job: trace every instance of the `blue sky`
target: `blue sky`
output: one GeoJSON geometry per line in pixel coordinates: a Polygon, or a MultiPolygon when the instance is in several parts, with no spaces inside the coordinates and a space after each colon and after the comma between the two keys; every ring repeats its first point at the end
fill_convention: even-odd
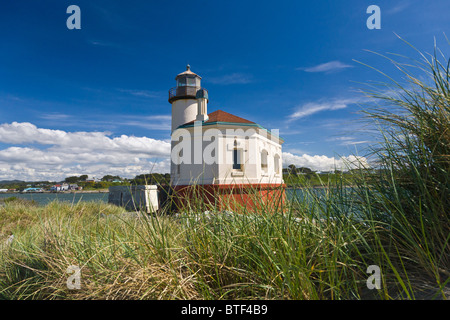
{"type": "Polygon", "coordinates": [[[357,90],[363,87],[360,83],[384,80],[378,73],[354,61],[360,61],[383,70],[400,80],[400,74],[384,59],[366,50],[382,53],[392,52],[417,58],[415,51],[397,38],[396,33],[422,51],[432,52],[435,37],[439,46],[449,52],[444,33],[450,36],[450,2],[444,0],[422,1],[365,1],[361,0],[333,1],[143,1],[28,0],[24,1],[1,1],[0,6],[0,179],[53,180],[84,173],[98,177],[110,173],[128,177],[152,171],[168,172],[168,142],[170,138],[170,105],[167,100],[168,90],[175,85],[174,77],[190,64],[193,71],[203,77],[202,85],[209,91],[208,113],[220,109],[253,121],[269,129],[278,129],[285,140],[283,147],[285,166],[288,161],[321,169],[340,157],[362,152],[372,138],[362,131],[357,111],[367,102],[357,90]],[[73,3],[81,8],[81,30],[68,30],[66,8],[73,3]],[[368,5],[377,4],[381,10],[381,30],[369,30],[366,25],[368,5]]]}

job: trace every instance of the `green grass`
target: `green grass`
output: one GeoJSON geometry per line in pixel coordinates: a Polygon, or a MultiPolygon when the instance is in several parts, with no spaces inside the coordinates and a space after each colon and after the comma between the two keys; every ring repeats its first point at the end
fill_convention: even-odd
{"type": "MultiPolygon", "coordinates": [[[[263,212],[259,215],[205,214],[132,218],[122,217],[118,208],[100,203],[81,203],[74,205],[54,202],[44,207],[31,208],[28,219],[21,219],[23,226],[10,230],[16,237],[11,245],[3,247],[0,262],[0,295],[5,299],[240,299],[313,299],[358,297],[365,276],[357,262],[351,256],[351,252],[361,245],[358,227],[345,221],[327,221],[313,220],[309,214],[299,215],[292,211],[282,215],[263,212]],[[66,286],[66,268],[71,265],[81,266],[82,290],[68,290],[66,286]],[[353,286],[348,286],[349,279],[353,286]]],[[[14,218],[12,212],[17,212],[22,208],[19,204],[1,208],[0,216],[14,218]]]]}
{"type": "MultiPolygon", "coordinates": [[[[368,122],[377,126],[379,145],[372,146],[371,153],[382,169],[378,174],[359,179],[361,209],[372,208],[377,220],[389,221],[390,236],[383,241],[390,243],[389,249],[397,254],[383,253],[391,269],[398,273],[408,268],[409,278],[416,277],[422,280],[426,278],[442,288],[448,286],[450,277],[450,219],[449,215],[450,201],[449,187],[450,159],[450,61],[436,46],[432,55],[424,55],[405,41],[421,59],[416,60],[403,56],[395,55],[383,56],[404,75],[403,84],[389,77],[389,83],[371,89],[365,92],[374,102],[372,106],[363,111],[368,122]]],[[[414,297],[412,290],[406,290],[408,283],[403,284],[405,294],[409,297],[414,297]]],[[[376,70],[385,76],[384,72],[376,70]]]]}
{"type": "Polygon", "coordinates": [[[126,215],[122,209],[108,204],[81,202],[77,204],[53,202],[44,207],[26,207],[16,202],[0,208],[2,240],[2,244],[10,232],[15,236],[13,243],[1,247],[0,270],[0,298],[5,299],[337,299],[394,298],[409,290],[418,290],[412,282],[404,290],[398,280],[409,282],[402,270],[398,276],[389,269],[390,259],[382,253],[392,250],[390,244],[383,241],[386,230],[377,222],[350,215],[355,205],[345,189],[333,188],[320,195],[313,189],[289,204],[283,214],[277,213],[277,208],[267,212],[263,207],[257,214],[197,213],[168,216],[126,215]],[[367,265],[378,264],[383,271],[383,290],[369,291],[366,286],[367,265]],[[65,272],[71,264],[81,267],[81,290],[68,290],[66,283],[69,274],[65,272]]]}
{"type": "Polygon", "coordinates": [[[324,173],[320,174],[316,173],[311,173],[307,174],[299,174],[295,175],[291,174],[283,174],[283,178],[287,187],[302,187],[300,186],[309,187],[320,187],[338,183],[338,182],[350,186],[355,183],[354,178],[354,174],[350,173],[324,173]]]}

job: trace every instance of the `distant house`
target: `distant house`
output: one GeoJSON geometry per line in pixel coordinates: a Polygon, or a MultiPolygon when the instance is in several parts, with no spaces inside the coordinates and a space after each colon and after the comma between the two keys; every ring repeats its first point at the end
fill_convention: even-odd
{"type": "Polygon", "coordinates": [[[69,185],[65,183],[61,184],[57,184],[51,187],[50,190],[50,191],[55,192],[65,191],[69,190],[69,185]]]}
{"type": "Polygon", "coordinates": [[[8,192],[8,189],[0,189],[0,192],[8,192]]]}

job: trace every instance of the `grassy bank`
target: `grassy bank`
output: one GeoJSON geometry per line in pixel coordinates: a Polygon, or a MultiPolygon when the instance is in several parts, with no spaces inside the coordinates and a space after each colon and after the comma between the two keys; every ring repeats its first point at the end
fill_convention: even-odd
{"type": "Polygon", "coordinates": [[[407,256],[415,254],[403,247],[386,224],[352,215],[352,209],[358,206],[346,189],[333,189],[318,198],[316,192],[305,193],[302,198],[290,203],[283,214],[262,209],[258,214],[196,213],[173,216],[152,216],[126,213],[120,208],[102,203],[81,202],[76,204],[54,202],[44,207],[11,201],[0,208],[1,221],[0,298],[5,299],[332,299],[447,298],[445,286],[447,280],[424,274],[421,263],[430,264],[426,261],[417,261],[407,256]],[[366,271],[369,265],[378,265],[382,271],[381,290],[368,290],[366,281],[369,275],[366,271]],[[67,268],[72,265],[81,267],[81,290],[67,289],[67,268]],[[14,240],[6,245],[8,237],[14,233],[14,240]]]}
{"type": "Polygon", "coordinates": [[[297,175],[289,174],[283,174],[283,179],[287,187],[321,187],[333,184],[339,183],[345,185],[351,186],[355,183],[354,179],[355,175],[351,173],[322,173],[320,174],[316,173],[304,174],[306,175],[296,174],[297,175]]]}

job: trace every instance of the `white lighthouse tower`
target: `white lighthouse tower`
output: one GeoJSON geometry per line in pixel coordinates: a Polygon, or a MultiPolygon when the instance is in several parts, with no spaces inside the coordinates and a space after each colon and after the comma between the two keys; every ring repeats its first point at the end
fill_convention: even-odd
{"type": "MultiPolygon", "coordinates": [[[[207,117],[207,91],[206,94],[206,100],[199,101],[196,98],[197,91],[201,90],[201,77],[190,70],[190,66],[188,64],[186,71],[179,74],[175,78],[177,86],[173,88],[169,91],[169,101],[172,105],[172,132],[180,126],[191,121],[197,120],[197,116],[199,113],[199,107],[201,107],[204,115],[207,117]]],[[[205,119],[200,119],[198,120],[207,120],[205,119]]]]}

